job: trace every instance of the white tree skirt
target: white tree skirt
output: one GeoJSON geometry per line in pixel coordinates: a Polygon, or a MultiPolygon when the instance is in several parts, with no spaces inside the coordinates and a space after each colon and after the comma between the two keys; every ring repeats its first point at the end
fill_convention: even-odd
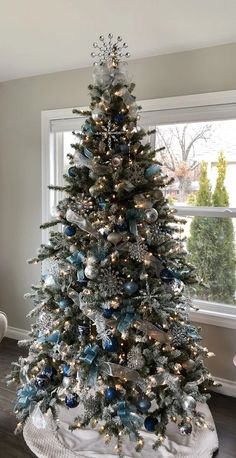
{"type": "MultiPolygon", "coordinates": [[[[72,432],[68,430],[68,426],[73,420],[76,415],[76,409],[62,409],[60,413],[60,429],[56,431],[50,415],[43,416],[44,427],[42,427],[42,419],[39,418],[39,424],[35,426],[37,419],[33,421],[31,416],[25,425],[23,435],[28,446],[38,458],[118,458],[114,448],[116,442],[112,441],[109,445],[104,445],[104,439],[96,429],[83,429],[72,432]]],[[[134,444],[127,439],[124,444],[124,452],[125,458],[211,458],[213,454],[219,447],[216,430],[201,429],[195,428],[190,436],[181,436],[174,422],[169,424],[167,431],[167,437],[161,447],[156,451],[152,450],[152,445],[155,439],[155,435],[142,430],[142,435],[145,440],[145,445],[141,453],[135,452],[134,444]]],[[[200,404],[198,407],[201,412],[204,412],[207,421],[214,427],[214,422],[210,410],[206,404],[200,404]]]]}

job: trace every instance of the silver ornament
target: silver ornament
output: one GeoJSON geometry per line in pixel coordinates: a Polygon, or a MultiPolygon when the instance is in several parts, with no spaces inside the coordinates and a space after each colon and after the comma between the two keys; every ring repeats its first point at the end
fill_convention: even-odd
{"type": "Polygon", "coordinates": [[[115,167],[119,167],[122,163],[123,159],[120,155],[117,155],[113,157],[111,161],[112,165],[115,167]]]}
{"type": "Polygon", "coordinates": [[[196,400],[192,397],[193,396],[187,395],[183,397],[181,403],[183,408],[187,410],[194,410],[196,407],[196,400]]]}
{"type": "Polygon", "coordinates": [[[62,384],[64,388],[68,388],[69,387],[71,382],[71,378],[66,376],[64,376],[62,380],[62,384]]]}
{"type": "Polygon", "coordinates": [[[122,235],[121,234],[116,232],[114,232],[110,233],[107,237],[107,240],[114,245],[116,245],[121,242],[122,238],[122,235]]]}
{"type": "Polygon", "coordinates": [[[188,371],[192,370],[195,366],[195,362],[191,359],[190,359],[186,361],[185,360],[182,364],[182,367],[188,371]]]}
{"type": "Polygon", "coordinates": [[[84,272],[87,278],[91,279],[95,279],[97,277],[98,273],[98,269],[92,265],[87,265],[84,271],[84,272]]]}
{"type": "Polygon", "coordinates": [[[73,243],[70,247],[70,252],[73,253],[77,251],[78,249],[79,248],[75,245],[73,243]]]}
{"type": "Polygon", "coordinates": [[[98,262],[97,258],[93,255],[89,255],[91,256],[88,256],[86,262],[87,266],[89,265],[91,266],[97,264],[98,262]]]}
{"type": "Polygon", "coordinates": [[[145,210],[145,218],[148,223],[152,223],[156,221],[158,217],[158,213],[156,209],[152,208],[145,210]]]}
{"type": "Polygon", "coordinates": [[[89,192],[91,196],[97,196],[98,194],[98,190],[96,185],[92,185],[89,189],[89,192]]]}

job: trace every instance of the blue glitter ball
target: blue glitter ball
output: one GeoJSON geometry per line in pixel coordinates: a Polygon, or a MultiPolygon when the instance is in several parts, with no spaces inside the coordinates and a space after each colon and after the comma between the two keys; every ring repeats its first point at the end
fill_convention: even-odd
{"type": "Polygon", "coordinates": [[[146,418],[144,422],[145,429],[150,432],[154,432],[158,424],[158,420],[155,418],[151,416],[150,416],[146,417],[146,418]]]}
{"type": "Polygon", "coordinates": [[[114,400],[117,396],[117,392],[115,388],[111,387],[110,387],[105,390],[105,399],[109,401],[110,401],[114,400]]]}
{"type": "Polygon", "coordinates": [[[104,348],[106,350],[110,352],[116,352],[118,348],[118,342],[116,337],[110,337],[109,339],[105,341],[104,348]]]}
{"type": "Polygon", "coordinates": [[[124,121],[124,115],[122,114],[118,114],[114,116],[113,119],[115,123],[120,124],[124,121]]]}
{"type": "Polygon", "coordinates": [[[70,394],[65,397],[65,402],[67,406],[67,407],[72,408],[73,408],[77,407],[79,403],[78,399],[78,395],[74,393],[72,394],[70,394]]]}
{"type": "Polygon", "coordinates": [[[138,284],[133,281],[128,281],[130,282],[126,282],[124,285],[125,292],[129,295],[131,295],[135,293],[138,289],[138,284]]]}
{"type": "Polygon", "coordinates": [[[145,171],[145,177],[151,177],[156,174],[160,172],[161,172],[161,167],[157,164],[151,164],[145,171]]]}
{"type": "Polygon", "coordinates": [[[71,226],[66,226],[64,229],[64,231],[65,235],[69,237],[74,236],[76,232],[76,228],[75,227],[70,225],[71,226]]]}
{"type": "Polygon", "coordinates": [[[112,315],[114,311],[112,308],[107,308],[103,310],[103,317],[106,318],[110,318],[112,315]]]}
{"type": "Polygon", "coordinates": [[[40,373],[36,376],[35,383],[36,387],[40,389],[45,389],[49,386],[51,382],[50,378],[47,374],[41,373],[40,373]]]}
{"type": "Polygon", "coordinates": [[[141,398],[139,399],[138,399],[137,403],[137,407],[140,412],[144,413],[148,412],[149,408],[150,410],[151,404],[151,403],[149,399],[147,398],[141,398]]]}
{"type": "Polygon", "coordinates": [[[68,298],[62,298],[61,300],[57,302],[58,306],[62,309],[64,309],[69,306],[71,305],[71,300],[68,298]]]}
{"type": "Polygon", "coordinates": [[[69,168],[68,171],[68,175],[71,177],[76,177],[77,173],[77,168],[74,166],[73,166],[69,168]]]}
{"type": "Polygon", "coordinates": [[[66,364],[63,369],[63,375],[67,377],[69,377],[71,374],[71,366],[67,364],[66,364]]]}

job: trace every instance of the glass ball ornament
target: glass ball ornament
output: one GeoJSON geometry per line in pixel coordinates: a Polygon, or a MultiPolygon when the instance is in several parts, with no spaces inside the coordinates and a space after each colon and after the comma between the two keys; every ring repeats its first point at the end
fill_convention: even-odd
{"type": "Polygon", "coordinates": [[[158,213],[156,209],[155,208],[152,208],[145,210],[145,218],[148,223],[153,223],[157,221],[158,217],[158,213]]]}
{"type": "Polygon", "coordinates": [[[108,233],[107,240],[114,245],[116,245],[121,242],[122,238],[122,235],[120,233],[116,232],[111,232],[109,235],[108,233]]]}
{"type": "Polygon", "coordinates": [[[72,394],[68,394],[65,398],[65,403],[69,408],[73,408],[77,407],[79,403],[78,396],[76,393],[70,393],[72,394]]]}
{"type": "Polygon", "coordinates": [[[44,389],[48,388],[51,382],[50,378],[47,374],[43,373],[39,373],[36,377],[35,382],[36,387],[40,389],[44,389]]]}
{"type": "Polygon", "coordinates": [[[113,387],[108,387],[105,391],[105,398],[107,401],[111,401],[115,399],[116,399],[117,395],[118,394],[116,389],[113,387]]]}
{"type": "Polygon", "coordinates": [[[62,309],[62,310],[66,308],[71,305],[72,302],[71,301],[69,298],[63,298],[61,299],[57,302],[57,303],[60,309],[62,309]]]}
{"type": "Polygon", "coordinates": [[[181,402],[183,409],[188,410],[194,410],[196,407],[196,400],[190,395],[186,395],[185,397],[184,395],[181,402]]]}
{"type": "Polygon", "coordinates": [[[70,167],[69,167],[68,171],[68,175],[71,177],[76,177],[77,173],[77,168],[74,166],[70,167]]]}
{"type": "Polygon", "coordinates": [[[70,226],[66,226],[64,229],[64,234],[69,237],[71,237],[75,235],[76,234],[76,230],[75,226],[69,225],[70,226]]]}
{"type": "Polygon", "coordinates": [[[104,349],[107,351],[112,352],[116,352],[118,348],[118,343],[117,338],[113,336],[114,337],[108,337],[110,338],[106,340],[104,344],[104,349]]]}
{"type": "Polygon", "coordinates": [[[112,317],[111,316],[113,315],[114,310],[111,308],[107,308],[103,310],[103,317],[108,319],[112,317]]]}
{"type": "Polygon", "coordinates": [[[96,267],[93,265],[87,265],[85,268],[84,272],[87,278],[90,279],[95,279],[98,275],[98,271],[97,267],[96,267]]]}
{"type": "Polygon", "coordinates": [[[192,425],[190,423],[186,423],[182,422],[178,425],[179,430],[182,435],[190,435],[192,432],[192,425]]]}
{"type": "Polygon", "coordinates": [[[140,412],[144,413],[148,412],[149,408],[150,410],[151,405],[151,401],[147,398],[140,398],[139,400],[138,398],[137,404],[137,408],[140,412]]]}
{"type": "Polygon", "coordinates": [[[127,294],[131,296],[133,294],[136,292],[137,292],[138,288],[138,284],[131,280],[131,281],[126,282],[124,285],[124,289],[127,294]]]}
{"type": "Polygon", "coordinates": [[[158,424],[158,420],[155,417],[150,416],[146,417],[146,418],[144,422],[144,425],[145,429],[149,432],[154,432],[158,424]]]}

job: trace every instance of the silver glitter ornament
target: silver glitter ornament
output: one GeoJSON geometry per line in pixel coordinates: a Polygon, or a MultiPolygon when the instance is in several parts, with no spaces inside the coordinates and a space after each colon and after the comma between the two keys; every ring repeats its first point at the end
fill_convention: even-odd
{"type": "Polygon", "coordinates": [[[138,346],[133,346],[127,356],[128,363],[127,366],[133,369],[141,369],[144,367],[145,363],[145,358],[143,357],[141,348],[138,346]]]}
{"type": "Polygon", "coordinates": [[[191,411],[195,409],[196,407],[196,401],[192,396],[188,395],[187,395],[182,398],[182,403],[181,401],[182,407],[186,410],[191,410],[191,411]]]}
{"type": "Polygon", "coordinates": [[[70,377],[68,377],[64,376],[62,380],[62,384],[64,388],[68,388],[70,385],[71,381],[70,377]]]}
{"type": "Polygon", "coordinates": [[[114,245],[116,245],[121,242],[122,238],[122,235],[121,234],[116,232],[114,232],[110,233],[107,237],[107,240],[114,245]]]}
{"type": "Polygon", "coordinates": [[[98,269],[92,265],[87,265],[85,268],[84,272],[87,278],[91,279],[95,279],[97,277],[98,273],[98,269]]]}
{"type": "Polygon", "coordinates": [[[156,209],[152,208],[145,210],[145,218],[148,223],[153,223],[157,220],[158,216],[158,213],[156,209]]]}

